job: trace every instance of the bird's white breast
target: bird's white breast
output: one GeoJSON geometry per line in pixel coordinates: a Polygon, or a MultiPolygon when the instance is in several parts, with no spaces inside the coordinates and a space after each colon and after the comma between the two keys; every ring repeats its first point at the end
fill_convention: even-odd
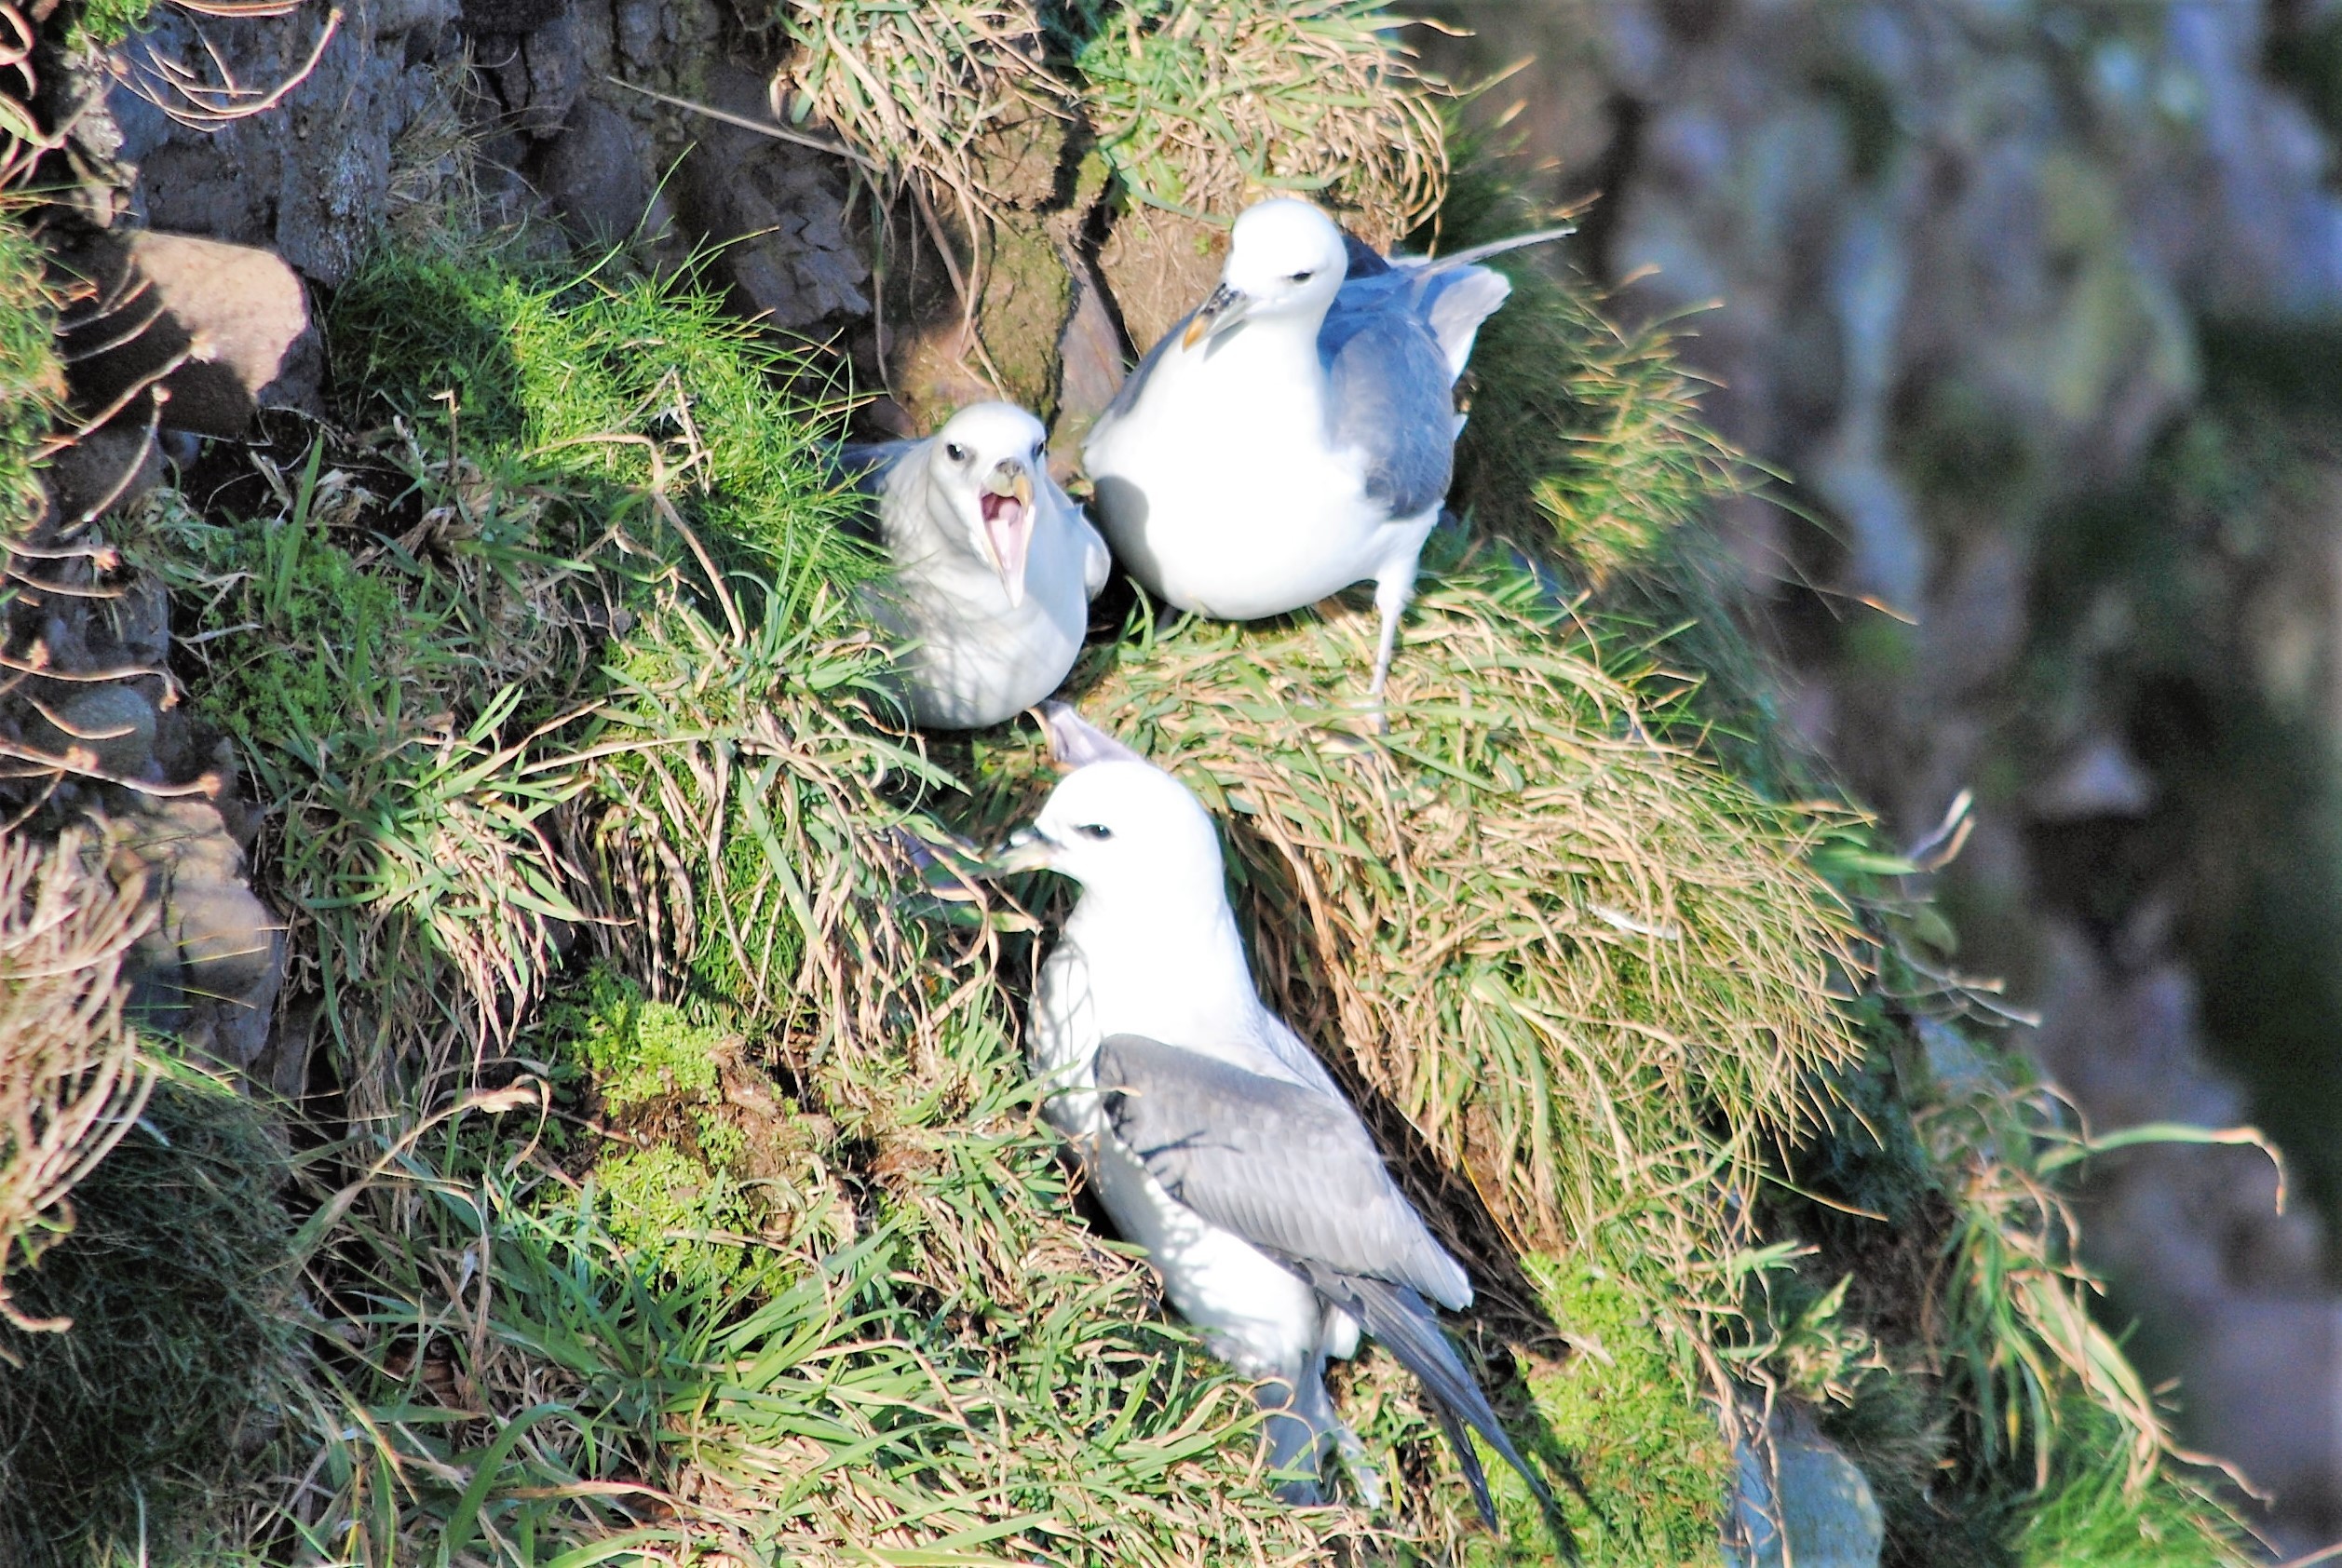
{"type": "Polygon", "coordinates": [[[1028,561],[1023,602],[1012,605],[997,575],[975,558],[935,543],[920,559],[899,561],[894,597],[898,629],[917,644],[907,656],[914,716],[923,724],[974,728],[998,723],[1048,696],[1059,685],[1077,656],[1087,629],[1088,609],[1081,538],[1069,519],[1052,509],[1041,511],[1028,561]]]}
{"type": "Polygon", "coordinates": [[[1388,550],[1386,516],[1365,493],[1361,454],[1327,447],[1324,381],[1311,326],[1306,342],[1293,343],[1285,322],[1256,322],[1193,350],[1173,346],[1158,360],[1133,408],[1100,427],[1085,450],[1085,465],[1098,489],[1097,511],[1119,558],[1150,589],[1180,607],[1223,618],[1248,619],[1298,609],[1378,572],[1388,550]]]}

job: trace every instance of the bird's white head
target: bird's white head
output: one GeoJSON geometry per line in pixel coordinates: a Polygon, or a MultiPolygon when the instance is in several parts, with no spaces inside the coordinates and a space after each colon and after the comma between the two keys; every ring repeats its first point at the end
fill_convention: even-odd
{"type": "Polygon", "coordinates": [[[1236,220],[1220,285],[1195,314],[1182,341],[1186,347],[1230,331],[1241,321],[1283,318],[1304,322],[1312,333],[1340,289],[1347,269],[1347,250],[1340,229],[1325,212],[1306,200],[1280,196],[1255,204],[1236,220]]]}
{"type": "Polygon", "coordinates": [[[1199,904],[1225,904],[1225,894],[1219,838],[1208,812],[1185,787],[1058,702],[1044,706],[1055,755],[1074,767],[1053,791],[1032,824],[1012,836],[993,863],[1001,872],[1046,868],[1076,880],[1087,891],[1116,900],[1143,900],[1167,912],[1199,904]]]}
{"type": "Polygon", "coordinates": [[[1035,529],[1035,502],[1044,465],[1046,431],[1034,414],[1009,403],[994,401],[975,404],[955,413],[928,442],[929,505],[936,525],[995,569],[1012,605],[1022,602],[1027,558],[1035,529]]]}

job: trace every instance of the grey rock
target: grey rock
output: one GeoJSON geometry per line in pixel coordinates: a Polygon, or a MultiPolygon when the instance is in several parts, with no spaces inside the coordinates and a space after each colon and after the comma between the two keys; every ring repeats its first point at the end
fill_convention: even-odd
{"type": "Polygon", "coordinates": [[[171,428],[225,437],[244,436],[263,405],[318,408],[322,358],[300,279],[279,258],[264,250],[187,236],[148,232],[94,241],[78,252],[77,264],[100,290],[95,306],[66,318],[70,385],[77,405],[91,412],[111,409],[149,384],[168,396],[159,417],[171,428]]]}
{"type": "Polygon", "coordinates": [[[139,777],[147,772],[153,761],[157,717],[153,701],[130,683],[88,686],[52,708],[53,720],[36,713],[25,729],[29,743],[60,755],[75,747],[93,753],[99,769],[119,777],[139,777]]]}
{"type": "Polygon", "coordinates": [[[392,145],[427,95],[416,88],[430,74],[431,36],[447,0],[402,0],[378,28],[372,11],[350,10],[316,57],[326,13],[311,7],[283,17],[196,20],[177,7],[157,7],[153,26],[128,41],[92,84],[91,104],[75,122],[74,142],[83,160],[121,186],[125,201],[149,226],[273,249],[303,275],[330,285],[340,283],[372,239],[387,204],[392,145]],[[291,84],[274,111],[217,123],[185,114],[189,104],[163,84],[171,71],[203,83],[232,80],[250,93],[291,84]],[[170,103],[193,123],[181,123],[160,113],[149,97],[170,103]]]}
{"type": "Polygon", "coordinates": [[[465,30],[476,36],[497,35],[516,37],[527,35],[568,11],[568,0],[465,0],[461,7],[461,23],[465,30]]]}
{"type": "MultiPolygon", "coordinates": [[[[863,288],[871,274],[847,222],[846,169],[826,154],[763,137],[717,121],[693,127],[697,139],[677,171],[677,216],[697,240],[717,250],[714,265],[758,316],[785,330],[805,330],[821,323],[867,317],[873,308],[863,288]]],[[[719,64],[710,68],[704,90],[711,105],[749,117],[768,118],[764,79],[737,66],[719,64]]]]}
{"type": "Polygon", "coordinates": [[[1106,307],[1102,291],[1086,264],[1076,262],[1069,267],[1073,281],[1074,306],[1057,345],[1061,369],[1058,413],[1051,433],[1052,449],[1070,468],[1076,461],[1081,438],[1119,389],[1125,374],[1121,338],[1106,307]]]}
{"type": "Polygon", "coordinates": [[[1777,1422],[1767,1444],[1772,1462],[1746,1440],[1736,1443],[1736,1483],[1725,1561],[1734,1568],[1876,1568],[1884,1541],[1883,1518],[1864,1475],[1838,1448],[1800,1422],[1777,1422]]]}
{"type": "Polygon", "coordinates": [[[547,141],[561,134],[583,87],[585,67],[582,41],[575,14],[565,7],[526,34],[480,34],[474,53],[479,68],[494,86],[513,127],[533,141],[547,141]]]}
{"type": "Polygon", "coordinates": [[[88,432],[54,458],[46,472],[66,530],[95,520],[100,516],[135,505],[163,482],[161,445],[140,425],[120,423],[88,432]]]}
{"type": "Polygon", "coordinates": [[[142,881],[160,917],[141,946],[132,999],[146,1027],[169,1030],[186,1045],[240,1071],[252,1066],[265,1045],[284,971],[283,925],[250,889],[244,854],[213,804],[199,797],[134,801],[106,823],[111,870],[117,882],[142,881]]]}
{"type": "Polygon", "coordinates": [[[2118,739],[2107,734],[2092,737],[2046,783],[2033,792],[2027,802],[2034,818],[2046,822],[2070,822],[2103,818],[2136,818],[2146,816],[2157,798],[2154,781],[2118,739]]]}
{"type": "Polygon", "coordinates": [[[602,247],[620,243],[638,233],[655,240],[660,225],[651,220],[657,195],[650,174],[651,149],[648,137],[632,122],[589,94],[577,100],[563,133],[553,142],[539,169],[538,184],[564,223],[582,241],[602,247]]]}

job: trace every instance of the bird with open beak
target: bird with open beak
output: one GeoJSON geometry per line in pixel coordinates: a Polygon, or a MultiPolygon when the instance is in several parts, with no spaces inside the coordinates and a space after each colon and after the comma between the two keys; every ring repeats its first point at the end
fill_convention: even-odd
{"type": "Polygon", "coordinates": [[[873,615],[904,644],[900,668],[912,717],[929,728],[971,729],[997,723],[1051,694],[1071,669],[1086,634],[1089,602],[1103,585],[1111,561],[1103,539],[1047,471],[1044,427],[1033,414],[1005,402],[985,402],[962,410],[927,439],[846,449],[843,462],[875,497],[878,538],[894,565],[889,578],[872,597],[873,615]]]}

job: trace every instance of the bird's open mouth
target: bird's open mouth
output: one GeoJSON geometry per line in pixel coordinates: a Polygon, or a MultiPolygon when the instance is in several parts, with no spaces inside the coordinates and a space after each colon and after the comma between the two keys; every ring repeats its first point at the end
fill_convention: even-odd
{"type": "Polygon", "coordinates": [[[1003,531],[1014,529],[1022,520],[1026,505],[1013,494],[986,493],[981,498],[981,512],[986,528],[1003,531]]]}
{"type": "Polygon", "coordinates": [[[1022,602],[1026,559],[1032,537],[1034,485],[1025,471],[1004,464],[989,477],[978,498],[985,545],[1012,605],[1022,602]]]}

